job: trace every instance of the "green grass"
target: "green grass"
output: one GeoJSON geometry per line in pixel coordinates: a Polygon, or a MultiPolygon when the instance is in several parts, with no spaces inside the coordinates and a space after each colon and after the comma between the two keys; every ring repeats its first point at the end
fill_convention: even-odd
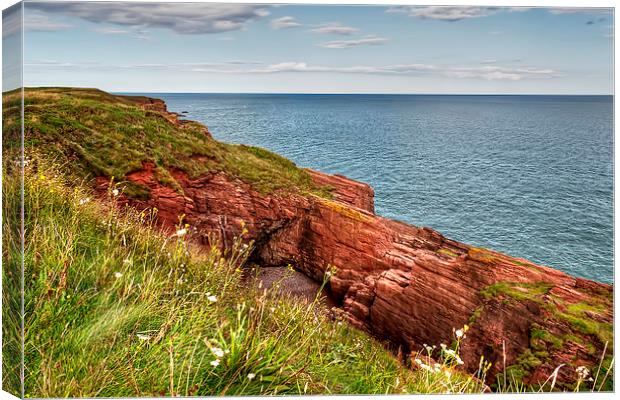
{"type": "MultiPolygon", "coordinates": [[[[3,224],[2,228],[3,248],[2,273],[2,389],[18,397],[21,396],[20,370],[22,349],[21,318],[21,249],[20,230],[21,212],[19,203],[10,208],[4,207],[2,213],[3,224]]],[[[3,130],[2,135],[3,157],[3,176],[5,180],[15,181],[20,179],[20,172],[15,155],[19,153],[19,140],[21,125],[20,108],[21,100],[17,96],[17,107],[9,108],[3,108],[3,130]]],[[[19,198],[20,194],[19,186],[2,184],[2,196],[4,205],[9,200],[19,198]]]]}
{"type": "Polygon", "coordinates": [[[550,290],[551,286],[550,284],[545,282],[533,283],[503,282],[503,281],[488,286],[481,291],[480,293],[483,297],[488,299],[502,295],[508,296],[520,301],[527,300],[536,301],[534,302],[542,303],[541,296],[545,294],[550,290]]]}
{"type": "MultiPolygon", "coordinates": [[[[157,176],[161,183],[178,190],[178,186],[169,172],[175,170],[183,170],[192,179],[211,172],[223,171],[232,177],[247,182],[263,194],[277,191],[310,193],[329,198],[329,191],[325,188],[314,185],[308,173],[286,158],[257,147],[222,143],[211,138],[203,125],[195,122],[186,122],[177,125],[169,121],[164,113],[144,109],[138,105],[142,97],[116,96],[94,89],[48,88],[30,88],[25,90],[24,115],[25,146],[36,147],[41,152],[71,163],[73,171],[80,177],[89,178],[96,176],[114,177],[119,182],[131,171],[139,170],[146,161],[154,162],[157,167],[157,176]]],[[[3,106],[8,110],[19,109],[19,93],[8,93],[3,96],[3,106]]],[[[5,122],[7,127],[18,124],[17,118],[5,122]]],[[[144,196],[149,194],[143,189],[133,188],[144,196]]],[[[12,135],[10,140],[18,141],[19,135],[12,135]]]]}
{"type": "MultiPolygon", "coordinates": [[[[41,161],[31,163],[25,174],[26,224],[25,275],[25,389],[27,397],[57,397],[193,395],[236,395],[360,393],[369,394],[459,391],[464,392],[480,390],[480,385],[456,372],[450,378],[408,369],[379,342],[347,325],[328,320],[319,304],[272,296],[242,284],[241,269],[249,251],[238,242],[228,251],[194,249],[185,238],[165,236],[151,226],[153,213],[118,209],[96,199],[84,187],[76,186],[55,169],[41,161]],[[217,366],[210,364],[217,359],[221,360],[217,366]],[[209,296],[216,296],[217,301],[210,301],[209,296]]],[[[16,213],[19,207],[19,178],[4,174],[4,215],[16,213]]],[[[4,230],[4,245],[16,241],[14,232],[4,230]]],[[[19,248],[7,246],[9,259],[18,259],[19,248]]]]}
{"type": "Polygon", "coordinates": [[[446,255],[452,257],[456,257],[460,256],[456,253],[450,250],[445,248],[442,248],[438,250],[437,249],[437,253],[446,255]]]}

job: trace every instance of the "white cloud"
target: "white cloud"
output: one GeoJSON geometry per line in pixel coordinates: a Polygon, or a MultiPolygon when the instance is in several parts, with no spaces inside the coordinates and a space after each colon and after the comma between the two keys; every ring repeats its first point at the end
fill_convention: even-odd
{"type": "Polygon", "coordinates": [[[293,28],[301,26],[302,24],[297,21],[294,17],[289,16],[285,16],[280,18],[274,19],[271,21],[271,25],[272,29],[278,30],[283,29],[293,28]]]}
{"type": "Polygon", "coordinates": [[[191,63],[175,63],[171,64],[153,63],[122,65],[104,65],[92,62],[75,63],[44,60],[24,63],[27,68],[61,68],[73,70],[85,69],[96,70],[131,70],[158,71],[165,70],[174,73],[248,74],[310,73],[362,74],[371,75],[400,75],[419,76],[423,75],[444,78],[518,81],[526,79],[545,79],[561,77],[560,72],[547,68],[523,67],[505,67],[493,65],[473,66],[450,66],[419,63],[386,65],[382,66],[358,65],[348,66],[316,65],[296,61],[266,64],[257,61],[239,60],[232,60],[217,62],[191,63]]]}
{"type": "Polygon", "coordinates": [[[457,78],[481,78],[487,80],[504,80],[517,81],[529,78],[548,78],[560,76],[557,71],[550,69],[528,68],[515,68],[495,66],[485,66],[481,67],[457,67],[447,68],[444,72],[446,76],[457,78]]]}
{"type": "Polygon", "coordinates": [[[47,15],[36,13],[32,13],[26,12],[24,20],[24,30],[29,31],[48,32],[61,31],[69,29],[72,27],[71,25],[50,19],[47,15]]]}
{"type": "Polygon", "coordinates": [[[481,7],[459,6],[397,6],[388,8],[387,12],[394,13],[404,13],[412,17],[416,17],[424,19],[433,19],[453,22],[465,19],[477,18],[492,15],[500,11],[500,7],[481,7]]]}
{"type": "Polygon", "coordinates": [[[110,27],[103,27],[105,28],[100,28],[94,29],[95,32],[108,35],[117,35],[128,34],[131,32],[125,29],[122,29],[110,27]]]}
{"type": "Polygon", "coordinates": [[[95,23],[104,23],[127,26],[168,29],[180,34],[199,34],[216,33],[243,29],[250,22],[269,15],[268,6],[256,4],[183,3],[103,2],[99,3],[95,2],[30,2],[27,9],[40,11],[46,13],[79,18],[95,23]]]}
{"type": "Polygon", "coordinates": [[[347,40],[338,40],[326,42],[319,44],[319,46],[332,49],[344,49],[354,47],[369,45],[381,45],[387,42],[389,40],[381,37],[371,36],[367,36],[361,39],[347,40]]]}
{"type": "Polygon", "coordinates": [[[329,24],[325,24],[312,29],[311,28],[311,32],[322,34],[345,35],[351,35],[359,32],[359,29],[357,28],[347,26],[337,23],[331,23],[329,24]]]}
{"type": "Polygon", "coordinates": [[[549,8],[549,13],[558,15],[563,14],[586,13],[595,14],[609,14],[613,13],[613,9],[609,8],[595,8],[573,7],[556,7],[552,8],[549,8]]]}
{"type": "Polygon", "coordinates": [[[102,27],[104,28],[99,28],[92,30],[95,32],[106,35],[125,35],[136,38],[142,40],[150,40],[150,37],[147,32],[141,29],[137,29],[133,28],[131,29],[127,29],[112,27],[102,27]]]}

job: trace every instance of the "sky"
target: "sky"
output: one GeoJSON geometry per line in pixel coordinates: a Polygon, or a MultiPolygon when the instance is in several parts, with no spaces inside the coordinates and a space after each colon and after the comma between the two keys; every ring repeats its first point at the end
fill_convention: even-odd
{"type": "MultiPolygon", "coordinates": [[[[69,86],[92,87],[118,92],[345,93],[548,94],[611,94],[613,90],[613,9],[407,6],[337,6],[188,3],[62,2],[25,2],[23,14],[24,31],[23,76],[25,86],[69,86]]],[[[4,12],[3,17],[3,41],[6,54],[18,48],[20,32],[19,12],[4,12]]],[[[8,76],[16,69],[5,56],[3,91],[19,84],[8,76]]]]}

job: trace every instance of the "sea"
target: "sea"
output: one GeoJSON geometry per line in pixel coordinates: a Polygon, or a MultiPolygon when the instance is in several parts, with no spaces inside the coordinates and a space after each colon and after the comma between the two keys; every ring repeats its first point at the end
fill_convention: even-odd
{"type": "Polygon", "coordinates": [[[375,189],[376,213],[418,226],[430,227],[453,239],[477,246],[489,248],[559,269],[573,275],[608,283],[613,283],[613,96],[475,95],[209,94],[149,93],[145,95],[164,99],[172,112],[186,112],[183,117],[204,123],[217,140],[260,146],[289,158],[298,165],[367,182],[375,189]]]}

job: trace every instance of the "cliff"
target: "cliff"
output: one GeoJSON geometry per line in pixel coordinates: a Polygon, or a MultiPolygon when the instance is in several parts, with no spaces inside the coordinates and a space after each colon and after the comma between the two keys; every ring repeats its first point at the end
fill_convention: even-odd
{"type": "Polygon", "coordinates": [[[245,239],[254,243],[250,260],[262,266],[285,266],[290,264],[314,280],[322,280],[327,270],[337,269],[329,282],[329,291],[351,324],[391,343],[401,353],[420,350],[426,344],[451,343],[454,328],[470,325],[466,340],[462,342],[461,357],[470,373],[478,368],[480,357],[493,363],[487,379],[492,383],[505,364],[512,375],[528,383],[542,382],[561,364],[558,381],[568,384],[576,380],[575,367],[597,365],[606,343],[613,350],[612,286],[577,278],[556,270],[485,249],[473,247],[446,238],[432,229],[412,226],[375,215],[372,187],[340,176],[300,169],[289,161],[259,148],[223,144],[214,140],[203,125],[178,119],[160,100],[107,95],[101,92],[66,89],[40,89],[27,92],[26,140],[38,140],[43,150],[75,163],[77,175],[94,177],[95,189],[102,194],[114,183],[122,190],[121,201],[140,209],[156,207],[161,226],[172,231],[182,218],[191,228],[191,236],[197,243],[210,244],[214,236],[225,247],[246,230],[245,239]],[[44,127],[57,119],[65,127],[63,135],[53,136],[44,127]],[[90,103],[95,96],[106,101],[103,110],[90,103]],[[107,132],[92,128],[106,125],[107,132]],[[74,111],[66,111],[70,101],[74,111]]]}

